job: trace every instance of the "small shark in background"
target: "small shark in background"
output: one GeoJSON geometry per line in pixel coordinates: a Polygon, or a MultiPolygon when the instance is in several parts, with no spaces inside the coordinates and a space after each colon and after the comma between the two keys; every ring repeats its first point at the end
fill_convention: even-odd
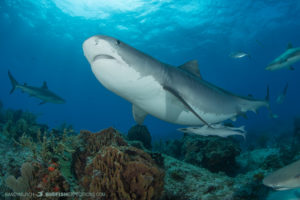
{"type": "Polygon", "coordinates": [[[266,100],[259,100],[247,97],[244,97],[233,94],[204,80],[200,73],[197,60],[192,60],[178,67],[164,63],[134,48],[119,40],[112,37],[101,35],[97,35],[91,37],[84,41],[83,46],[83,52],[88,61],[91,66],[92,71],[100,83],[109,90],[121,97],[132,103],[132,110],[133,116],[137,124],[142,124],[145,118],[148,114],[165,121],[172,123],[191,126],[206,125],[219,123],[228,119],[234,120],[238,116],[242,115],[248,111],[254,111],[263,106],[269,108],[268,94],[266,100]]]}
{"type": "Polygon", "coordinates": [[[11,88],[10,94],[12,94],[16,88],[18,88],[22,90],[22,92],[26,92],[27,93],[31,96],[36,97],[42,100],[42,101],[40,104],[40,105],[45,103],[48,102],[52,103],[61,104],[65,103],[65,100],[60,97],[49,90],[46,82],[44,82],[42,87],[37,87],[29,86],[25,83],[22,85],[17,82],[10,72],[11,71],[8,71],[8,75],[12,85],[12,90],[11,88]]]}
{"type": "Polygon", "coordinates": [[[293,48],[291,44],[289,44],[286,51],[270,63],[265,69],[271,71],[278,70],[284,68],[289,68],[290,70],[294,70],[294,69],[292,65],[297,62],[300,61],[300,47],[296,48],[293,48]]]}
{"type": "Polygon", "coordinates": [[[286,96],[287,91],[288,87],[288,83],[287,82],[281,94],[277,97],[276,101],[278,104],[282,104],[286,96]]]}
{"type": "Polygon", "coordinates": [[[263,179],[263,184],[276,190],[286,190],[300,188],[300,160],[297,161],[278,170],[272,173],[263,179]]]}
{"type": "Polygon", "coordinates": [[[245,140],[246,134],[245,127],[243,126],[239,127],[235,127],[225,126],[221,124],[214,124],[216,125],[211,125],[211,127],[205,125],[201,127],[191,127],[176,129],[178,130],[185,133],[190,133],[203,136],[212,136],[227,137],[233,135],[239,135],[244,137],[245,140]]]}
{"type": "Polygon", "coordinates": [[[248,54],[244,52],[234,52],[229,55],[231,58],[238,59],[245,57],[251,58],[252,57],[248,54]]]}

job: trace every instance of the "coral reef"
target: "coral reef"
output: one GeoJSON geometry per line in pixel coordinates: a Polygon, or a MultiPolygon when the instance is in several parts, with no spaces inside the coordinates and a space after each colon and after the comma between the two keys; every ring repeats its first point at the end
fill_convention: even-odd
{"type": "Polygon", "coordinates": [[[167,149],[166,147],[163,152],[169,155],[177,158],[186,162],[202,167],[209,169],[212,172],[224,172],[229,175],[233,175],[237,168],[235,158],[240,154],[241,150],[238,143],[233,140],[229,138],[211,137],[207,137],[192,135],[185,134],[181,140],[175,140],[166,142],[167,149]]]}
{"type": "MultiPolygon", "coordinates": [[[[35,200],[40,198],[35,195],[23,196],[27,194],[38,194],[39,191],[48,192],[66,192],[70,191],[69,184],[65,180],[58,169],[49,170],[44,166],[38,163],[29,163],[27,162],[22,164],[21,170],[21,176],[16,179],[12,174],[6,178],[6,185],[17,194],[22,194],[22,199],[27,200],[35,200]]],[[[61,199],[61,197],[51,197],[53,200],[57,199],[61,199]]]]}
{"type": "Polygon", "coordinates": [[[43,131],[48,129],[49,128],[45,125],[39,124],[36,123],[36,116],[33,114],[29,112],[25,112],[21,110],[15,110],[9,109],[5,111],[0,111],[2,113],[0,121],[1,125],[0,126],[2,134],[6,135],[7,137],[12,138],[17,141],[19,137],[20,137],[25,133],[31,136],[35,141],[36,139],[38,130],[43,131]]]}
{"type": "Polygon", "coordinates": [[[23,163],[23,164],[20,171],[21,171],[21,176],[17,179],[13,176],[11,175],[7,177],[6,181],[6,185],[10,188],[15,192],[27,192],[31,187],[32,189],[33,175],[33,166],[29,163],[23,163]]]}
{"type": "Polygon", "coordinates": [[[102,193],[105,195],[105,199],[159,199],[163,191],[164,179],[164,171],[156,165],[155,162],[148,153],[134,147],[128,146],[127,142],[122,137],[115,129],[110,128],[97,133],[91,133],[87,131],[81,131],[80,137],[85,145],[84,151],[77,150],[74,154],[73,171],[80,183],[87,192],[102,193]]]}
{"type": "Polygon", "coordinates": [[[147,149],[151,149],[151,136],[146,126],[142,125],[135,125],[129,129],[128,134],[127,136],[129,140],[137,140],[142,142],[145,148],[146,147],[147,149]]]}
{"type": "Polygon", "coordinates": [[[165,184],[165,195],[162,199],[169,200],[187,200],[223,200],[227,198],[231,197],[234,191],[235,187],[234,179],[223,174],[212,173],[206,169],[198,167],[194,165],[183,162],[169,156],[165,156],[165,167],[166,171],[165,184]]]}
{"type": "MultiPolygon", "coordinates": [[[[31,192],[35,194],[41,191],[48,192],[85,192],[98,196],[87,196],[83,199],[88,199],[163,200],[265,200],[270,190],[262,184],[263,178],[271,172],[296,160],[300,159],[299,138],[300,121],[297,117],[294,122],[294,134],[284,132],[284,140],[279,139],[269,142],[270,135],[253,137],[254,149],[245,147],[243,152],[237,141],[232,138],[206,137],[184,134],[182,138],[163,142],[156,143],[151,151],[151,138],[146,126],[133,126],[126,137],[131,141],[126,141],[124,137],[113,128],[105,129],[97,133],[82,130],[78,136],[71,125],[63,124],[55,129],[49,129],[46,125],[38,124],[34,115],[28,112],[9,110],[4,110],[0,105],[0,153],[2,157],[0,164],[0,192],[31,192]]],[[[29,197],[13,197],[7,199],[39,199],[35,196],[29,197]]],[[[81,199],[78,197],[53,197],[50,199],[81,199]]]]}

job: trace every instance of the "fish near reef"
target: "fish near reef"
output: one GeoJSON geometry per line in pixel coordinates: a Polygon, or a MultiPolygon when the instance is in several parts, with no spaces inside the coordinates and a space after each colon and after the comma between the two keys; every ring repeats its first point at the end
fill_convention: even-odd
{"type": "Polygon", "coordinates": [[[263,184],[276,190],[287,190],[291,189],[300,188],[300,160],[297,161],[278,170],[265,177],[263,181],[263,184]]]}
{"type": "Polygon", "coordinates": [[[204,136],[213,136],[226,137],[234,135],[239,135],[243,137],[245,140],[246,136],[245,126],[237,127],[233,127],[225,126],[221,124],[214,124],[216,125],[211,125],[211,127],[205,125],[201,127],[190,127],[177,129],[180,131],[184,133],[189,133],[204,136]]]}
{"type": "Polygon", "coordinates": [[[130,46],[119,40],[112,37],[101,35],[97,35],[91,37],[84,41],[83,46],[83,52],[89,63],[94,74],[98,80],[104,87],[132,103],[132,108],[133,116],[136,122],[141,125],[148,114],[165,121],[172,123],[184,125],[207,125],[221,122],[228,119],[234,119],[238,116],[248,111],[254,111],[263,106],[269,107],[268,100],[257,100],[252,98],[235,95],[204,80],[201,76],[198,66],[198,62],[195,60],[190,61],[178,67],[163,63],[152,57],[130,46]]]}
{"type": "Polygon", "coordinates": [[[8,75],[12,85],[12,90],[11,88],[10,94],[12,94],[16,88],[18,88],[23,92],[25,92],[29,94],[29,96],[35,97],[41,99],[42,101],[40,104],[40,105],[48,102],[50,103],[61,104],[65,103],[65,100],[60,97],[49,90],[46,82],[43,83],[42,87],[38,87],[30,86],[25,83],[23,85],[18,83],[9,71],[8,70],[8,75]]]}

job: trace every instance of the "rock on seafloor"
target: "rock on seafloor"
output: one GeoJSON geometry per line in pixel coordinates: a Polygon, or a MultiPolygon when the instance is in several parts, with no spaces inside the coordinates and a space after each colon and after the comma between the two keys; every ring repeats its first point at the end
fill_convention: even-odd
{"type": "Polygon", "coordinates": [[[135,125],[129,129],[128,134],[127,136],[129,140],[135,140],[140,141],[142,142],[144,147],[148,149],[151,149],[151,136],[146,126],[144,125],[135,125]]]}

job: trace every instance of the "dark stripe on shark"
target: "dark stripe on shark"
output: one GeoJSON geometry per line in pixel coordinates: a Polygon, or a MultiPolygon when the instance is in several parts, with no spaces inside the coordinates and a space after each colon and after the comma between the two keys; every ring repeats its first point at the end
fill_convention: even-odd
{"type": "Polygon", "coordinates": [[[209,127],[211,127],[204,119],[200,117],[190,105],[178,94],[175,90],[170,87],[166,86],[163,86],[163,89],[169,92],[179,99],[196,117],[200,119],[203,123],[209,127]]]}

